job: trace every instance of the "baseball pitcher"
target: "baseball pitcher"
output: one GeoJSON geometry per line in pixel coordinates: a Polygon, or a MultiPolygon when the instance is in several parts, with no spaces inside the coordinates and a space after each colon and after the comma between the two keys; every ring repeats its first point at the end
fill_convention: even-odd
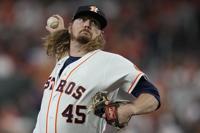
{"type": "Polygon", "coordinates": [[[103,31],[107,24],[107,20],[103,12],[98,7],[91,5],[87,6],[80,6],[74,15],[71,22],[67,28],[65,28],[63,18],[58,15],[54,15],[50,18],[48,20],[46,28],[50,34],[45,38],[44,43],[48,55],[56,57],[57,62],[53,70],[44,86],[44,90],[43,97],[35,128],[33,133],[103,133],[105,129],[105,124],[109,124],[120,130],[128,125],[130,118],[134,116],[151,112],[159,108],[160,104],[160,97],[157,89],[148,79],[146,75],[131,62],[125,58],[119,55],[103,51],[103,47],[105,43],[103,35],[103,31]],[[135,97],[133,100],[127,101],[116,101],[116,97],[121,90],[135,97]]]}

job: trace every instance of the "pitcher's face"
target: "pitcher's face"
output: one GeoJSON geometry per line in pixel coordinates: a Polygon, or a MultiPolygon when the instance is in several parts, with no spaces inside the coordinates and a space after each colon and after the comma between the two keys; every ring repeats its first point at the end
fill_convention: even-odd
{"type": "Polygon", "coordinates": [[[102,31],[100,30],[100,26],[99,22],[95,19],[91,17],[87,16],[84,16],[80,17],[74,20],[70,28],[69,29],[70,34],[71,32],[72,39],[76,40],[77,41],[82,44],[85,44],[93,40],[98,36],[100,35],[102,31]]]}

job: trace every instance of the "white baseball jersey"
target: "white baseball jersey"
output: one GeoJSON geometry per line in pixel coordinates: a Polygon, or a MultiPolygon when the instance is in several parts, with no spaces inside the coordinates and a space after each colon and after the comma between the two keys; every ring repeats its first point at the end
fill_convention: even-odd
{"type": "Polygon", "coordinates": [[[59,61],[57,63],[48,80],[45,85],[43,97],[40,111],[38,115],[36,126],[33,132],[36,133],[101,133],[104,131],[106,122],[103,119],[96,116],[91,112],[87,114],[88,107],[91,103],[91,99],[97,92],[102,91],[106,91],[112,93],[114,90],[119,89],[124,91],[130,94],[134,88],[139,80],[144,74],[144,73],[137,69],[134,64],[129,61],[123,57],[119,55],[107,52],[100,50],[96,50],[88,53],[76,61],[70,64],[64,69],[62,73],[59,78],[59,72],[62,67],[64,63],[69,57],[65,57],[59,61]]]}

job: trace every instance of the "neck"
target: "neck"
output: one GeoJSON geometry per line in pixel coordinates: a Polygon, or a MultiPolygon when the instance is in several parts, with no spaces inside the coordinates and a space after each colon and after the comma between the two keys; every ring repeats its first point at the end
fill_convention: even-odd
{"type": "Polygon", "coordinates": [[[84,56],[87,52],[81,48],[81,44],[76,41],[71,40],[70,45],[70,55],[76,57],[80,57],[84,56]]]}

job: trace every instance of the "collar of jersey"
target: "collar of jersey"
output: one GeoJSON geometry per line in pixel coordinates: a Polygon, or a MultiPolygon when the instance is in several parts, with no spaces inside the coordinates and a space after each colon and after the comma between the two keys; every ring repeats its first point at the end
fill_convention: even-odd
{"type": "Polygon", "coordinates": [[[58,65],[60,65],[64,63],[66,59],[68,59],[70,57],[75,58],[79,58],[80,59],[86,57],[91,54],[97,51],[100,51],[100,49],[99,49],[89,52],[83,56],[81,57],[67,56],[64,57],[57,62],[58,65]]]}

